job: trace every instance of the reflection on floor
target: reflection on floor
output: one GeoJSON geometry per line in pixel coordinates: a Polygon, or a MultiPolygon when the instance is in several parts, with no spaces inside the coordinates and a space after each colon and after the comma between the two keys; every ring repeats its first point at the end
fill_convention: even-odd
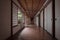
{"type": "Polygon", "coordinates": [[[34,27],[32,26],[30,27],[28,27],[24,28],[22,32],[16,35],[11,39],[9,40],[53,40],[53,38],[45,31],[41,28],[37,28],[35,25],[34,27]]]}

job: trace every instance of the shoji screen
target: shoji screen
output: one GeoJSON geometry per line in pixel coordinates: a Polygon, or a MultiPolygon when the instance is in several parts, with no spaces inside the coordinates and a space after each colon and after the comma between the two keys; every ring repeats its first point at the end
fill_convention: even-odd
{"type": "Polygon", "coordinates": [[[45,9],[45,28],[51,35],[52,33],[52,2],[50,3],[49,4],[45,9]]]}
{"type": "Polygon", "coordinates": [[[14,3],[13,6],[13,26],[17,25],[18,23],[18,9],[16,5],[14,3]]]}

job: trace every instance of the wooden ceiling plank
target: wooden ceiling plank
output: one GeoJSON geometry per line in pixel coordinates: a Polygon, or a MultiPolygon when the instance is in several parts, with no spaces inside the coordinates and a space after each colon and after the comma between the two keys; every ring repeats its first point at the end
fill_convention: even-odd
{"type": "MultiPolygon", "coordinates": [[[[39,8],[41,0],[39,0],[38,3],[38,4],[35,10],[34,11],[34,16],[39,8]]],[[[32,17],[33,17],[33,16],[32,15],[32,17]]]]}
{"type": "Polygon", "coordinates": [[[31,9],[32,14],[33,12],[33,0],[32,0],[31,9]]]}
{"type": "Polygon", "coordinates": [[[17,1],[19,2],[21,6],[25,11],[27,15],[31,17],[35,16],[38,11],[39,11],[42,6],[44,2],[44,0],[21,0],[17,1]]]}
{"type": "Polygon", "coordinates": [[[37,11],[36,9],[36,13],[35,12],[34,17],[39,10],[40,10],[46,0],[42,0],[44,1],[41,1],[41,3],[38,9],[37,11]]]}
{"type": "Polygon", "coordinates": [[[25,11],[27,10],[25,9],[20,1],[21,0],[18,0],[19,3],[24,10],[25,11]]]}
{"type": "Polygon", "coordinates": [[[28,5],[27,0],[25,0],[26,6],[27,11],[30,11],[28,9],[28,5]]]}
{"type": "Polygon", "coordinates": [[[33,8],[35,11],[39,3],[39,0],[33,0],[34,4],[33,2],[34,6],[33,4],[33,8]]]}
{"type": "Polygon", "coordinates": [[[28,14],[27,14],[26,10],[23,6],[20,0],[18,0],[19,3],[24,10],[24,13],[28,16],[30,15],[28,14]]]}
{"type": "Polygon", "coordinates": [[[29,12],[27,0],[25,0],[26,7],[27,11],[27,15],[28,13],[30,17],[30,12],[29,12]]]}

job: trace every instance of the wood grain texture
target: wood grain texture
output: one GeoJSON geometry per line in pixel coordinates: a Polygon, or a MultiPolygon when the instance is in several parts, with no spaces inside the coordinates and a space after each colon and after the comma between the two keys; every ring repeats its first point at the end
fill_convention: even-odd
{"type": "Polygon", "coordinates": [[[41,8],[45,2],[47,0],[18,0],[20,4],[27,14],[31,17],[33,17],[35,14],[36,16],[36,14],[41,8]]]}
{"type": "Polygon", "coordinates": [[[27,26],[20,32],[14,36],[12,36],[14,37],[8,40],[56,40],[54,39],[44,30],[42,29],[44,28],[38,28],[37,26],[31,25],[32,26],[27,26]]]}

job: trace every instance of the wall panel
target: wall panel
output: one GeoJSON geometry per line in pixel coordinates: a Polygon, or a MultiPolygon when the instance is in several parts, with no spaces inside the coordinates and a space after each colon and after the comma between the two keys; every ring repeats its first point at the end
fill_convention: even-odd
{"type": "Polygon", "coordinates": [[[51,35],[52,33],[52,1],[45,9],[45,28],[51,35]]]}
{"type": "Polygon", "coordinates": [[[0,40],[7,40],[5,39],[11,36],[11,1],[9,0],[0,0],[0,40]]]}
{"type": "Polygon", "coordinates": [[[42,28],[43,26],[43,10],[40,15],[40,24],[42,28]]]}
{"type": "Polygon", "coordinates": [[[55,24],[56,22],[55,27],[56,25],[55,29],[56,27],[56,38],[58,38],[58,40],[60,40],[60,0],[55,0],[55,13],[56,19],[55,24]]]}
{"type": "Polygon", "coordinates": [[[13,17],[13,21],[12,19],[13,23],[13,26],[16,26],[18,23],[18,8],[14,3],[13,5],[13,15],[12,13],[13,17]]]}

